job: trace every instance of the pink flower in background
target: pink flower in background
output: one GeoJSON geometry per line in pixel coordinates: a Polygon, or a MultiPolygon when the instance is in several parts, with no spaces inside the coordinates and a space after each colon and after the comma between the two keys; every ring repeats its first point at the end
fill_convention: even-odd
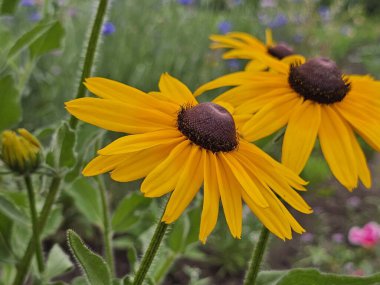
{"type": "Polygon", "coordinates": [[[358,245],[368,248],[368,247],[372,247],[376,245],[376,244],[380,242],[380,225],[375,222],[369,222],[362,228],[356,227],[352,227],[349,232],[348,237],[349,240],[351,244],[358,245]]]}

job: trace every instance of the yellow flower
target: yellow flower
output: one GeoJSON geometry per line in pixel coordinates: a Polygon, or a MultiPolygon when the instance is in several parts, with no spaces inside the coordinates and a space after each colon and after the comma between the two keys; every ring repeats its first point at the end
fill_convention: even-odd
{"type": "Polygon", "coordinates": [[[31,134],[25,129],[18,129],[17,131],[18,133],[8,130],[4,131],[2,134],[2,159],[5,164],[12,170],[20,174],[27,174],[31,173],[37,169],[39,165],[40,159],[39,155],[41,146],[38,140],[31,134]]]}
{"type": "Polygon", "coordinates": [[[267,69],[269,67],[258,60],[262,54],[267,55],[275,59],[281,59],[294,54],[293,49],[285,43],[279,43],[277,44],[273,41],[271,29],[266,29],[266,43],[264,43],[249,34],[241,32],[231,32],[224,35],[211,35],[210,38],[213,42],[210,46],[211,49],[218,49],[222,48],[231,49],[223,54],[223,58],[228,59],[232,59],[236,58],[243,59],[252,59],[246,66],[245,70],[250,71],[258,71],[267,69]]]}
{"type": "Polygon", "coordinates": [[[249,141],[254,141],[269,135],[287,125],[282,148],[282,162],[297,173],[301,172],[309,157],[318,135],[321,148],[327,162],[332,172],[339,182],[351,191],[356,187],[359,178],[367,188],[371,188],[371,178],[364,154],[356,138],[355,133],[359,134],[364,140],[376,150],[380,152],[380,82],[368,76],[350,75],[344,75],[333,61],[325,58],[314,58],[307,61],[302,57],[296,55],[294,63],[275,61],[266,56],[262,56],[261,60],[276,72],[240,72],[224,76],[202,86],[195,92],[196,96],[207,90],[225,86],[236,86],[220,96],[214,101],[222,100],[230,103],[236,108],[235,112],[240,115],[247,114],[255,114],[242,129],[242,136],[249,141]]]}
{"type": "Polygon", "coordinates": [[[79,119],[105,129],[129,134],[118,139],[99,151],[99,155],[88,164],[83,171],[84,176],[92,176],[107,172],[111,172],[111,179],[122,182],[131,181],[145,177],[140,189],[146,197],[159,197],[172,192],[162,220],[166,223],[173,223],[190,203],[203,184],[204,199],[199,238],[204,243],[215,226],[218,217],[219,201],[221,199],[226,219],[232,235],[236,238],[240,238],[242,229],[242,198],[267,228],[282,239],[291,238],[291,229],[299,233],[304,231],[288,211],[276,195],[279,196],[300,212],[310,213],[311,209],[294,189],[303,190],[305,182],[292,172],[271,158],[255,146],[238,137],[234,119],[227,110],[232,105],[210,103],[198,103],[192,93],[184,84],[167,74],[162,74],[159,84],[160,92],[152,92],[148,94],[118,82],[102,78],[90,78],[85,81],[86,88],[101,98],[87,98],[77,99],[66,103],[67,110],[79,119]]]}

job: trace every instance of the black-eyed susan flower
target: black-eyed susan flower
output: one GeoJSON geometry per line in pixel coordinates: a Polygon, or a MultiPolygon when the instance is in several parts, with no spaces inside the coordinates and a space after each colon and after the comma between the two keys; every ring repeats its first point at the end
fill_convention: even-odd
{"type": "Polygon", "coordinates": [[[261,55],[263,54],[276,59],[282,59],[295,53],[290,46],[283,42],[278,43],[278,44],[273,41],[272,33],[271,29],[266,29],[266,42],[264,43],[255,37],[247,33],[241,32],[231,32],[224,35],[211,35],[210,38],[213,42],[210,46],[211,49],[230,49],[223,54],[223,58],[228,59],[249,59],[251,60],[247,65],[245,69],[249,71],[250,70],[258,71],[267,69],[268,66],[259,61],[261,55]]]}
{"type": "Polygon", "coordinates": [[[306,60],[299,56],[293,58],[297,60],[292,63],[273,60],[265,55],[260,59],[275,72],[241,72],[224,76],[208,83],[198,89],[195,94],[197,95],[207,90],[224,86],[236,86],[219,97],[214,101],[222,100],[234,105],[236,114],[255,114],[241,129],[242,136],[249,141],[254,141],[269,135],[287,125],[282,148],[282,162],[297,173],[302,171],[311,153],[317,137],[326,160],[332,172],[339,182],[350,191],[356,187],[359,178],[367,188],[371,188],[371,178],[365,157],[354,133],[359,134],[364,140],[376,150],[380,152],[380,82],[368,76],[350,75],[344,75],[333,61],[325,58],[317,58],[306,60]]]}
{"type": "Polygon", "coordinates": [[[28,174],[34,172],[38,168],[40,161],[40,152],[41,146],[38,140],[29,132],[25,129],[21,128],[17,130],[17,133],[13,131],[7,130],[2,133],[2,148],[1,157],[6,166],[10,169],[20,174],[28,174]]]}
{"type": "Polygon", "coordinates": [[[88,89],[101,98],[81,98],[66,103],[67,110],[79,119],[105,129],[129,134],[118,139],[99,151],[99,155],[88,164],[82,172],[88,177],[110,171],[112,179],[122,182],[145,178],[140,188],[146,197],[159,197],[172,192],[162,219],[165,223],[172,223],[177,219],[193,199],[203,184],[204,199],[199,238],[204,242],[213,229],[217,221],[220,199],[223,206],[226,219],[232,235],[236,238],[240,238],[242,229],[242,199],[267,228],[282,239],[291,238],[291,229],[299,233],[304,231],[278,198],[280,197],[300,212],[310,213],[311,209],[294,189],[303,190],[304,181],[291,171],[275,161],[255,146],[240,138],[237,131],[236,121],[227,109],[232,108],[231,104],[198,103],[189,89],[181,82],[167,74],[163,74],[159,83],[160,92],[145,93],[124,84],[103,78],[88,78],[85,83],[88,89]]]}

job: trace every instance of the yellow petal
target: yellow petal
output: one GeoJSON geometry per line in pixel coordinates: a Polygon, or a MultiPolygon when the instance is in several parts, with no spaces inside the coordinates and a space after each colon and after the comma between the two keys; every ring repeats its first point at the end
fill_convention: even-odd
{"type": "Polygon", "coordinates": [[[298,95],[294,94],[293,98],[289,100],[289,96],[283,96],[278,98],[271,103],[266,105],[253,116],[246,124],[242,129],[241,133],[244,138],[249,141],[254,141],[269,135],[273,133],[283,127],[288,121],[291,114],[293,110],[297,105],[301,104],[302,100],[298,95]]]}
{"type": "Polygon", "coordinates": [[[349,133],[353,150],[354,151],[354,155],[357,161],[358,173],[359,177],[363,184],[366,188],[370,188],[371,186],[371,175],[366,160],[366,158],[362,149],[356,138],[354,133],[351,128],[347,125],[347,129],[349,133]]]}
{"type": "Polygon", "coordinates": [[[118,164],[123,163],[124,159],[129,157],[129,155],[125,155],[121,156],[120,155],[112,156],[102,156],[100,155],[95,158],[89,162],[85,168],[83,169],[82,174],[85,176],[93,176],[107,172],[113,170],[118,164]]]}
{"type": "Polygon", "coordinates": [[[246,65],[244,69],[245,71],[249,72],[253,72],[264,71],[268,69],[268,66],[261,62],[257,60],[250,60],[246,65]]]}
{"type": "Polygon", "coordinates": [[[350,135],[346,125],[336,111],[329,106],[324,106],[321,109],[321,122],[319,130],[319,136],[321,148],[327,162],[332,172],[339,182],[351,191],[357,186],[358,172],[355,155],[352,146],[350,135]]]}
{"type": "Polygon", "coordinates": [[[220,161],[221,159],[226,167],[230,168],[225,170],[228,171],[233,175],[246,193],[254,197],[254,201],[258,206],[263,207],[269,207],[268,203],[259,190],[257,186],[252,179],[247,173],[244,167],[240,163],[240,162],[236,160],[234,156],[238,152],[234,151],[236,152],[221,154],[219,155],[220,161]]]}
{"type": "Polygon", "coordinates": [[[81,120],[99,127],[112,131],[130,133],[132,134],[148,132],[175,127],[175,117],[169,115],[153,109],[148,109],[113,100],[92,98],[81,98],[64,103],[67,109],[72,115],[81,120]]]}
{"type": "Polygon", "coordinates": [[[179,107],[175,104],[167,102],[162,102],[162,101],[143,92],[137,89],[132,87],[110,79],[93,77],[94,78],[87,78],[84,84],[88,89],[88,90],[96,95],[105,99],[110,99],[120,101],[132,105],[138,106],[142,108],[153,108],[161,111],[165,114],[175,114],[179,107]]]}
{"type": "Polygon", "coordinates": [[[247,84],[251,83],[256,80],[257,81],[261,79],[269,79],[269,77],[265,77],[267,73],[260,72],[262,73],[247,72],[243,71],[244,72],[237,72],[222,76],[205,84],[201,86],[194,92],[194,96],[198,96],[206,91],[222,87],[231,86],[235,86],[243,84],[247,84]]]}
{"type": "Polygon", "coordinates": [[[116,140],[102,149],[98,151],[98,154],[103,155],[112,155],[128,153],[135,152],[145,149],[153,147],[159,145],[174,142],[178,143],[186,139],[177,129],[172,128],[172,129],[161,130],[153,132],[148,132],[148,133],[124,136],[116,140]]]}
{"type": "Polygon", "coordinates": [[[259,148],[253,144],[242,140],[240,143],[240,148],[243,152],[252,157],[252,159],[256,159],[259,161],[265,161],[272,165],[272,167],[278,171],[284,177],[286,181],[291,187],[303,191],[307,190],[302,186],[309,184],[300,177],[292,170],[280,163],[275,160],[270,156],[259,148]]]}
{"type": "Polygon", "coordinates": [[[244,144],[240,143],[240,152],[236,152],[236,156],[241,163],[246,166],[257,179],[269,190],[271,189],[294,208],[299,211],[303,213],[310,213],[312,212],[311,208],[295,190],[291,188],[285,176],[281,173],[281,169],[273,168],[274,164],[267,160],[266,156],[262,155],[259,156],[253,155],[253,152],[249,150],[248,144],[244,144]]]}
{"type": "Polygon", "coordinates": [[[232,58],[251,59],[259,60],[270,68],[275,71],[282,74],[288,74],[289,72],[289,65],[285,62],[280,61],[270,55],[265,54],[259,51],[248,50],[244,49],[239,49],[241,50],[235,49],[237,50],[233,50],[226,52],[223,56],[223,58],[228,59],[232,58]]]}
{"type": "MultiPolygon", "coordinates": [[[[225,166],[224,160],[220,158],[220,153],[218,153],[217,156],[218,167],[215,170],[217,174],[217,178],[219,190],[226,220],[229,227],[231,233],[233,237],[237,238],[241,238],[242,224],[242,208],[241,193],[235,190],[231,182],[235,179],[230,173],[226,164],[225,166]]],[[[238,183],[237,185],[241,187],[238,183]]]]}
{"type": "Polygon", "coordinates": [[[161,145],[147,149],[141,151],[128,154],[125,156],[123,162],[118,164],[111,173],[111,178],[116,181],[123,182],[127,182],[136,180],[142,178],[146,176],[159,164],[164,160],[175,147],[177,143],[171,143],[169,144],[161,145]]]}
{"type": "Polygon", "coordinates": [[[215,154],[207,151],[206,156],[204,160],[204,191],[203,206],[201,218],[199,238],[204,244],[208,237],[214,228],[217,222],[219,209],[219,202],[220,196],[218,188],[218,184],[216,174],[216,168],[219,167],[217,163],[215,154]]]}
{"type": "Polygon", "coordinates": [[[204,163],[203,161],[207,151],[201,149],[199,146],[193,145],[192,144],[190,153],[184,166],[175,188],[170,198],[163,216],[162,221],[166,223],[171,223],[178,219],[178,218],[193,199],[195,195],[199,190],[202,184],[204,175],[203,171],[203,167],[204,163]]]}
{"type": "Polygon", "coordinates": [[[320,124],[321,116],[320,105],[306,99],[302,104],[297,106],[290,117],[286,130],[282,147],[282,163],[297,173],[300,173],[303,169],[313,149],[318,132],[318,129],[320,124]]]}
{"type": "Polygon", "coordinates": [[[249,48],[249,46],[247,46],[247,43],[240,41],[242,40],[232,38],[228,35],[212,35],[208,38],[217,43],[214,43],[209,47],[213,49],[218,48],[249,48]]]}
{"type": "Polygon", "coordinates": [[[162,74],[159,82],[159,88],[163,95],[167,97],[170,100],[180,105],[184,105],[188,104],[195,105],[198,104],[193,95],[186,85],[185,85],[177,79],[171,76],[167,73],[163,73],[165,74],[162,74]]]}
{"type": "Polygon", "coordinates": [[[281,59],[281,61],[289,65],[294,64],[301,64],[305,63],[306,60],[305,57],[304,57],[300,55],[290,55],[281,59]]]}
{"type": "Polygon", "coordinates": [[[375,117],[379,115],[376,111],[380,112],[380,108],[375,108],[376,112],[367,107],[361,109],[359,105],[352,102],[343,100],[342,102],[333,106],[334,110],[335,110],[352,125],[355,129],[366,141],[372,147],[377,151],[380,151],[380,121],[375,117]]]}
{"type": "Polygon", "coordinates": [[[172,191],[175,187],[182,169],[183,169],[183,162],[186,161],[190,152],[190,142],[186,140],[175,147],[170,153],[168,157],[149,173],[143,182],[141,186],[141,192],[143,192],[146,197],[159,197],[172,191]]]}
{"type": "Polygon", "coordinates": [[[263,192],[271,207],[263,208],[259,207],[255,204],[253,199],[249,197],[246,193],[242,193],[243,200],[248,206],[265,227],[274,234],[280,238],[284,240],[285,238],[290,239],[292,238],[290,225],[285,215],[279,205],[281,203],[274,199],[265,188],[261,186],[263,192]]]}
{"type": "Polygon", "coordinates": [[[272,30],[269,28],[268,28],[265,30],[266,44],[269,48],[270,47],[274,45],[274,43],[272,35],[272,30]]]}
{"type": "MultiPolygon", "coordinates": [[[[238,114],[254,114],[266,105],[271,103],[278,98],[282,98],[285,100],[291,101],[294,97],[295,94],[289,93],[289,88],[283,87],[282,89],[281,87],[277,88],[272,85],[272,91],[255,94],[255,97],[251,92],[251,99],[245,101],[244,103],[237,107],[235,113],[238,114]]],[[[239,98],[246,94],[242,93],[244,94],[239,94],[239,98]]]]}

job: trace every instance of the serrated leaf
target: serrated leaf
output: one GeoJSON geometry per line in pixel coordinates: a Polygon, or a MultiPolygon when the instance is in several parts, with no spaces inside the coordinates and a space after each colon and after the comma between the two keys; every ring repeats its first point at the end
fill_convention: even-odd
{"type": "Polygon", "coordinates": [[[52,26],[47,29],[38,39],[31,44],[29,48],[31,55],[32,58],[42,55],[48,52],[59,48],[64,35],[64,29],[60,22],[55,22],[52,26]]]}
{"type": "Polygon", "coordinates": [[[12,256],[11,243],[11,235],[12,231],[10,229],[12,228],[13,224],[12,220],[11,219],[0,212],[0,261],[4,261],[9,262],[14,261],[12,256]]]}
{"type": "Polygon", "coordinates": [[[112,227],[115,232],[124,232],[128,230],[132,225],[138,222],[141,210],[146,208],[145,206],[149,205],[150,201],[138,193],[134,193],[129,196],[124,198],[119,204],[113,215],[112,220],[112,227]]]}
{"type": "Polygon", "coordinates": [[[68,230],[67,235],[69,245],[73,255],[79,263],[87,280],[89,285],[110,285],[112,284],[110,272],[108,267],[106,263],[102,257],[96,254],[89,249],[75,232],[71,230],[68,230]]]}
{"type": "Polygon", "coordinates": [[[48,32],[51,27],[55,25],[57,21],[41,21],[41,22],[25,33],[18,39],[10,49],[7,56],[8,60],[15,56],[24,50],[28,48],[34,43],[36,42],[48,32]]]}
{"type": "Polygon", "coordinates": [[[70,260],[69,256],[61,249],[59,245],[55,244],[49,253],[46,264],[46,266],[45,270],[43,274],[43,278],[46,280],[49,280],[66,272],[70,270],[73,266],[72,262],[70,260]]]}
{"type": "Polygon", "coordinates": [[[373,275],[367,277],[351,276],[323,273],[315,269],[295,269],[287,271],[264,271],[259,273],[258,280],[258,284],[264,285],[292,285],[296,284],[319,285],[374,285],[379,284],[380,280],[380,274],[373,275]]]}
{"type": "Polygon", "coordinates": [[[0,103],[1,101],[0,108],[0,131],[6,128],[8,128],[15,124],[20,120],[21,116],[21,112],[20,95],[18,91],[15,86],[14,80],[10,75],[0,78],[0,103]]]}
{"type": "Polygon", "coordinates": [[[89,179],[85,178],[80,178],[75,181],[69,189],[67,189],[67,193],[72,197],[76,206],[81,213],[92,223],[101,227],[102,223],[102,213],[101,202],[100,191],[92,186],[89,179]]]}
{"type": "Polygon", "coordinates": [[[25,214],[18,209],[8,200],[4,197],[4,196],[0,195],[0,212],[4,214],[4,215],[8,217],[12,220],[17,222],[23,225],[28,225],[28,219],[25,214]]]}
{"type": "Polygon", "coordinates": [[[15,11],[17,7],[19,1],[17,0],[3,0],[1,1],[0,14],[14,14],[15,11]]]}

